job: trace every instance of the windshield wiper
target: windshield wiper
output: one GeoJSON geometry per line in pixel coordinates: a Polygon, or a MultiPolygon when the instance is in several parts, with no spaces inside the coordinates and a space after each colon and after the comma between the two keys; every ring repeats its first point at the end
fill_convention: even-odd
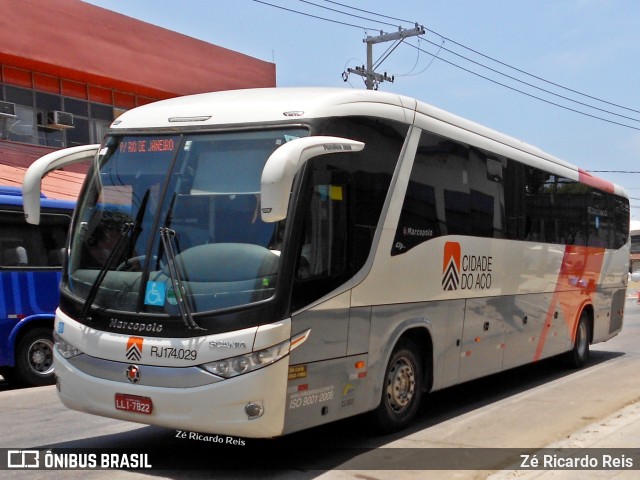
{"type": "Polygon", "coordinates": [[[167,259],[167,266],[172,284],[181,318],[188,329],[195,330],[205,330],[197,324],[193,318],[191,310],[189,305],[185,298],[185,291],[177,269],[176,257],[173,245],[176,235],[176,231],[166,227],[160,227],[160,236],[167,259]]]}
{"type": "Polygon", "coordinates": [[[81,312],[81,318],[90,322],[91,318],[87,315],[96,296],[99,288],[105,278],[108,271],[113,265],[116,258],[118,258],[124,245],[129,236],[127,235],[134,227],[134,223],[125,223],[123,226],[117,241],[106,260],[102,266],[97,276],[92,285],[81,312]]]}
{"type": "Polygon", "coordinates": [[[128,222],[124,224],[116,243],[105,261],[92,285],[81,312],[81,318],[85,320],[91,320],[88,313],[100,287],[107,273],[111,268],[125,246],[125,241],[128,240],[129,247],[129,251],[125,259],[125,261],[131,257],[135,242],[142,229],[141,224],[145,211],[150,192],[148,188],[142,200],[134,222],[128,222]]]}
{"type": "Polygon", "coordinates": [[[128,250],[123,262],[126,263],[132,258],[135,245],[140,234],[142,230],[142,221],[146,211],[146,207],[150,194],[150,189],[147,189],[143,197],[134,222],[131,228],[130,240],[128,241],[129,246],[128,250]]]}

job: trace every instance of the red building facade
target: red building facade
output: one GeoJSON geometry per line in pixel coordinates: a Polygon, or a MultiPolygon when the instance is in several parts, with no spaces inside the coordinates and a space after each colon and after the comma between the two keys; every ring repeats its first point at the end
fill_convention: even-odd
{"type": "MultiPolygon", "coordinates": [[[[275,65],[95,6],[76,0],[3,0],[0,18],[0,184],[13,185],[17,177],[37,158],[55,149],[77,145],[99,142],[112,121],[125,110],[160,99],[200,92],[275,86],[275,65]]],[[[53,190],[44,182],[45,193],[55,198],[75,197],[79,182],[69,174],[69,195],[59,194],[66,189],[58,185],[53,190]]]]}

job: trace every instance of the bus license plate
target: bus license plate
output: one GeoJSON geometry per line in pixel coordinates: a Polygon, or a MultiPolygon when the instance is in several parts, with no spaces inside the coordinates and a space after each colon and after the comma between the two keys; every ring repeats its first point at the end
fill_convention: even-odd
{"type": "Polygon", "coordinates": [[[116,393],[115,398],[115,409],[142,414],[151,414],[153,407],[152,398],[126,394],[116,393]]]}

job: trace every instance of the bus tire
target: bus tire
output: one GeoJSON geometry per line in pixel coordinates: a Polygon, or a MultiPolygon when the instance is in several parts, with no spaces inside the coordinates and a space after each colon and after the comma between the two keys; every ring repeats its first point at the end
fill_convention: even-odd
{"type": "Polygon", "coordinates": [[[580,316],[576,330],[575,338],[573,348],[565,354],[565,360],[568,367],[576,369],[584,366],[589,359],[590,353],[590,339],[591,335],[590,318],[587,311],[583,310],[580,316]]]}
{"type": "Polygon", "coordinates": [[[405,339],[399,341],[394,349],[386,368],[380,404],[373,413],[375,424],[381,432],[388,433],[402,429],[409,425],[415,417],[419,408],[423,390],[422,382],[423,376],[422,363],[415,345],[412,341],[405,339]]]}
{"type": "Polygon", "coordinates": [[[54,346],[52,332],[51,328],[36,328],[26,333],[22,339],[18,342],[16,353],[16,362],[14,373],[17,380],[22,384],[32,386],[41,386],[53,384],[55,381],[53,365],[53,350],[54,346]]]}

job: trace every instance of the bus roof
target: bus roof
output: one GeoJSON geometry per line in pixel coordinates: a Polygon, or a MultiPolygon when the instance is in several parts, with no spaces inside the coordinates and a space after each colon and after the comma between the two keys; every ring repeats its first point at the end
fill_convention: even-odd
{"type": "MultiPolygon", "coordinates": [[[[0,185],[0,207],[9,205],[12,206],[22,206],[23,202],[22,191],[20,187],[6,186],[0,185]]],[[[73,210],[75,207],[75,202],[64,200],[51,199],[42,194],[40,195],[41,201],[41,206],[44,208],[56,209],[73,210]]]]}
{"type": "Polygon", "coordinates": [[[110,129],[115,133],[123,129],[143,130],[164,129],[174,130],[186,127],[202,128],[229,125],[239,126],[267,122],[282,122],[325,117],[354,115],[379,116],[411,124],[418,113],[433,121],[444,124],[469,137],[478,136],[519,151],[531,159],[534,166],[541,161],[550,162],[566,170],[572,171],[575,178],[597,188],[621,195],[627,196],[621,187],[595,177],[573,165],[520,140],[423,102],[408,97],[385,92],[349,89],[304,87],[306,88],[272,88],[237,90],[206,93],[174,98],[145,105],[126,112],[113,122],[110,129]]]}
{"type": "MultiPolygon", "coordinates": [[[[406,107],[409,117],[404,119],[407,123],[413,120],[412,112],[415,108],[416,101],[390,93],[328,88],[265,88],[215,92],[179,97],[152,103],[128,111],[121,115],[112,125],[113,129],[130,128],[175,128],[183,126],[208,126],[250,124],[262,122],[278,122],[298,119],[358,114],[358,106],[365,106],[370,115],[376,113],[376,108],[381,110],[387,106],[396,111],[395,116],[402,115],[401,110],[406,107]]],[[[381,115],[390,112],[384,110],[381,115]]]]}

